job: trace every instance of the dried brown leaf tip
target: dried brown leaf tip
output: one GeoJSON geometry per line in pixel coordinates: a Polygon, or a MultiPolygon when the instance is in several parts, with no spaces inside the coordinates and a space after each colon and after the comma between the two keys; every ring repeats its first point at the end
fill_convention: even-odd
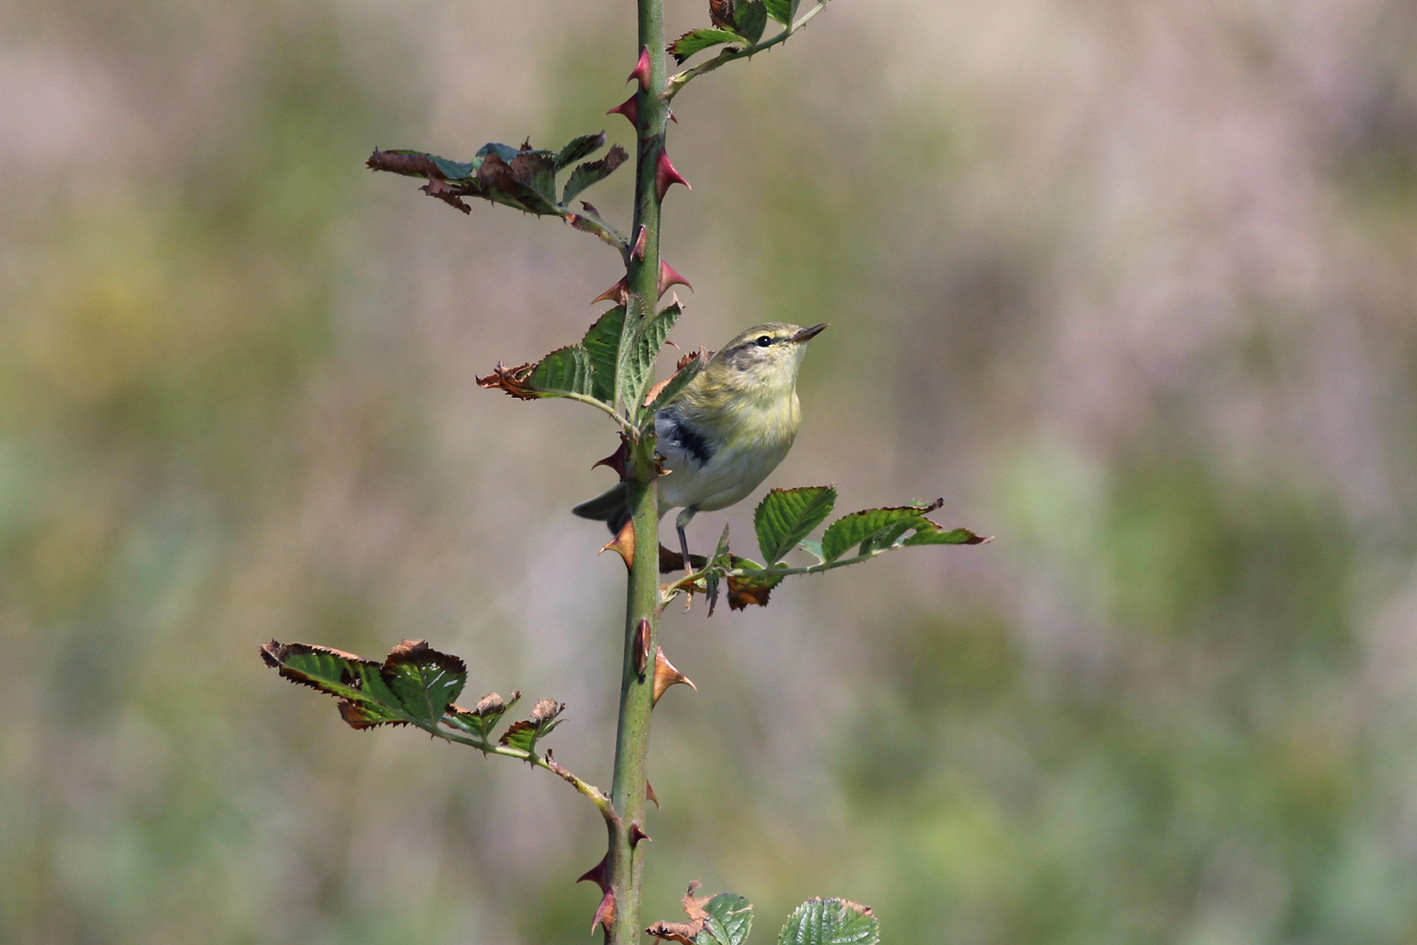
{"type": "Polygon", "coordinates": [[[650,639],[652,635],[652,628],[650,622],[647,618],[641,618],[636,628],[634,646],[634,662],[637,675],[643,678],[648,666],[650,639]]]}
{"type": "MultiPolygon", "coordinates": [[[[500,714],[506,710],[508,704],[497,692],[492,692],[478,700],[471,712],[485,719],[488,715],[500,714]]],[[[513,699],[515,700],[519,694],[514,694],[513,699]]]]}
{"type": "Polygon", "coordinates": [[[540,724],[554,718],[567,707],[563,704],[551,699],[541,699],[535,704],[531,716],[531,721],[536,724],[540,724]]]}
{"type": "Polygon", "coordinates": [[[680,923],[658,922],[646,929],[647,934],[664,940],[677,942],[683,945],[694,945],[694,939],[704,928],[708,915],[704,907],[712,897],[695,897],[694,894],[701,885],[697,879],[689,884],[688,890],[681,901],[689,921],[680,923]]]}
{"type": "Polygon", "coordinates": [[[686,684],[696,691],[697,687],[692,680],[677,670],[665,655],[662,649],[657,647],[653,692],[653,704],[657,704],[660,698],[669,687],[678,684],[686,684]]]}
{"type": "Polygon", "coordinates": [[[620,555],[627,569],[632,568],[635,550],[635,536],[632,520],[626,522],[614,539],[602,547],[598,553],[603,553],[608,550],[614,551],[620,555]]]}
{"type": "Polygon", "coordinates": [[[454,187],[439,178],[430,178],[428,182],[419,189],[426,194],[441,200],[445,202],[466,214],[470,214],[472,208],[460,197],[467,192],[454,187]]]}
{"type": "Polygon", "coordinates": [[[492,374],[484,377],[475,377],[475,381],[479,387],[487,389],[499,389],[518,399],[530,400],[539,398],[527,382],[535,367],[535,363],[530,362],[514,367],[509,367],[499,360],[492,374]]]}

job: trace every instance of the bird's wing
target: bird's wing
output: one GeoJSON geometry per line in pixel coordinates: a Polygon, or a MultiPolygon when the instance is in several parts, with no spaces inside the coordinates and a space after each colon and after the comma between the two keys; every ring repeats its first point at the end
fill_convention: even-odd
{"type": "Polygon", "coordinates": [[[684,417],[678,407],[670,406],[657,412],[655,420],[658,452],[665,457],[665,468],[670,469],[698,469],[707,464],[718,449],[710,437],[684,417]]]}

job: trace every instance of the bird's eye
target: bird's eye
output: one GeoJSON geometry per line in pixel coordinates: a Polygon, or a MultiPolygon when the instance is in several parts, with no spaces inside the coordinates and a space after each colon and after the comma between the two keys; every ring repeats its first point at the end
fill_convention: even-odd
{"type": "Polygon", "coordinates": [[[766,335],[761,335],[756,340],[756,344],[760,347],[767,347],[772,344],[772,340],[770,336],[766,335]]]}

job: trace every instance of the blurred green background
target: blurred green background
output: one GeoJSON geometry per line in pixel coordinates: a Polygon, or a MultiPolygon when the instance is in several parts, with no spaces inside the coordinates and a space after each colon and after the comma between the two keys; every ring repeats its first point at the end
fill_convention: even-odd
{"type": "MultiPolygon", "coordinates": [[[[695,188],[667,198],[666,257],[695,284],[676,341],[713,346],[754,321],[830,322],[803,371],[803,433],[768,485],[837,484],[842,510],[944,495],[939,521],[997,536],[983,548],[921,549],[779,589],[766,611],[668,616],[663,642],[700,691],[674,690],[657,710],[648,919],[673,918],[688,879],[756,901],[761,942],[808,895],[842,895],[874,906],[890,943],[1414,944],[1417,938],[1417,10],[1410,0],[997,0],[841,0],[785,47],[696,82],[678,99],[669,150],[695,188]]],[[[552,777],[401,731],[354,733],[323,700],[264,669],[255,647],[274,636],[378,655],[407,637],[467,656],[472,690],[558,697],[571,706],[551,744],[570,768],[608,785],[624,570],[568,507],[606,487],[611,428],[582,407],[514,402],[472,383],[499,359],[520,363],[579,336],[618,269],[613,252],[559,224],[478,203],[469,218],[362,164],[373,147],[416,147],[463,158],[488,140],[554,145],[601,127],[626,144],[630,127],[604,110],[622,100],[635,49],[631,0],[497,4],[474,0],[256,0],[246,4],[23,0],[0,5],[0,486],[0,942],[67,943],[542,943],[587,941],[597,890],[570,882],[602,854],[604,830],[588,804],[552,777]]],[[[691,539],[707,545],[725,520],[748,546],[750,503],[696,521],[691,539]]],[[[622,170],[590,197],[622,226],[631,175],[622,170]]],[[[706,23],[700,2],[668,0],[671,33],[706,23]]]]}

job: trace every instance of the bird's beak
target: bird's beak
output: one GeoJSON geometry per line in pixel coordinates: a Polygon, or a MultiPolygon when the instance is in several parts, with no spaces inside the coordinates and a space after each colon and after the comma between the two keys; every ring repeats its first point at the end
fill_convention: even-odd
{"type": "Polygon", "coordinates": [[[791,343],[798,344],[805,343],[828,327],[828,323],[821,323],[809,328],[802,329],[796,333],[789,339],[791,343]]]}

